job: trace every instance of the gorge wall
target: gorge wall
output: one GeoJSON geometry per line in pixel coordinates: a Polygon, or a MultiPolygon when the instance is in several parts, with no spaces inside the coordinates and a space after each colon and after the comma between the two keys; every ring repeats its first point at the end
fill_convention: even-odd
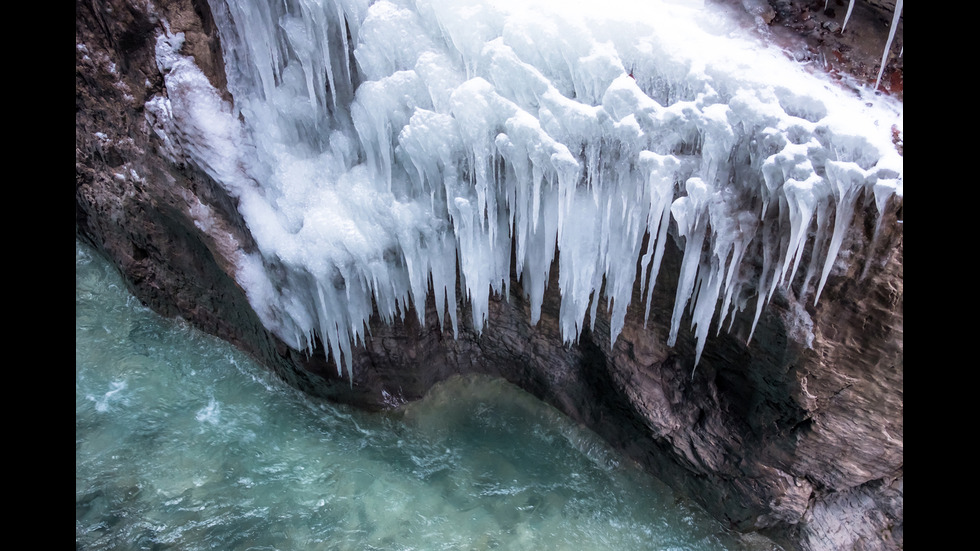
{"type": "Polygon", "coordinates": [[[873,197],[864,197],[818,304],[797,299],[799,285],[777,290],[748,343],[752,312],[737,314],[731,331],[709,336],[692,376],[697,338],[684,322],[674,347],[666,346],[682,252],[668,240],[648,323],[644,323],[643,300],[637,287],[622,331],[614,344],[609,343],[609,319],[604,307],[574,345],[564,346],[560,328],[557,260],[536,326],[516,273],[506,297],[492,297],[486,326],[478,333],[468,321],[467,304],[461,301],[459,335],[440,325],[430,293],[424,325],[412,313],[389,324],[373,318],[368,339],[354,348],[353,380],[341,376],[321,345],[310,356],[284,343],[264,327],[235,278],[236,254],[257,248],[231,196],[193,164],[158,154],[170,146],[153,129],[145,103],[166,90],[155,56],[156,37],[165,29],[186,35],[181,54],[192,56],[217,90],[227,90],[220,45],[206,0],[81,0],[76,3],[76,236],[101,250],[122,272],[136,297],[165,316],[177,316],[248,351],[291,384],[311,394],[370,408],[387,408],[421,397],[432,385],[455,374],[478,372],[504,377],[596,431],[618,449],[740,531],[759,530],[793,549],[898,549],[903,547],[903,220],[901,195],[893,198],[879,214],[873,197]],[[200,211],[209,211],[209,226],[202,229],[200,211]]]}

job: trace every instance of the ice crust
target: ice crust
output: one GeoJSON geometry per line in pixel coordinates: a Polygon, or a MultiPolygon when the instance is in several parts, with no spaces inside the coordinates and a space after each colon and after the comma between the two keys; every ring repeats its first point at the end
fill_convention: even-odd
{"type": "Polygon", "coordinates": [[[766,302],[805,266],[803,292],[819,298],[860,198],[872,196],[880,211],[902,187],[902,160],[891,143],[890,127],[902,124],[902,106],[883,98],[858,97],[810,74],[773,49],[739,36],[730,24],[700,2],[393,0],[209,0],[220,34],[233,106],[225,103],[190,59],[179,55],[180,35],[160,36],[157,55],[168,93],[147,103],[147,117],[165,145],[165,154],[202,167],[234,196],[259,249],[242,260],[238,279],[265,325],[297,349],[312,350],[319,340],[350,373],[352,344],[364,338],[372,313],[389,322],[406,315],[411,305],[424,322],[426,296],[433,295],[441,324],[458,334],[457,279],[473,314],[469,322],[477,332],[486,324],[490,294],[508,296],[511,267],[518,273],[536,324],[556,254],[561,298],[560,323],[565,342],[574,342],[601,306],[609,311],[611,343],[620,335],[635,284],[639,286],[647,318],[668,238],[683,250],[669,338],[672,347],[686,318],[696,335],[698,362],[712,322],[717,331],[739,311],[751,309],[756,323],[766,302]],[[762,257],[762,264],[742,262],[748,256],[762,257]]]}

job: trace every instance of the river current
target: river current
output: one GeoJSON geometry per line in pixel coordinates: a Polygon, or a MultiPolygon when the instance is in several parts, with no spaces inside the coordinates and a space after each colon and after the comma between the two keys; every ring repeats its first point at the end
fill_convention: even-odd
{"type": "Polygon", "coordinates": [[[384,413],[370,413],[313,399],[285,385],[236,348],[190,327],[186,322],[159,317],[130,295],[116,271],[98,254],[76,241],[76,549],[365,550],[509,549],[548,550],[726,550],[772,548],[769,542],[733,535],[694,504],[614,453],[598,437],[552,408],[504,381],[480,377],[458,378],[439,385],[424,399],[384,413]]]}

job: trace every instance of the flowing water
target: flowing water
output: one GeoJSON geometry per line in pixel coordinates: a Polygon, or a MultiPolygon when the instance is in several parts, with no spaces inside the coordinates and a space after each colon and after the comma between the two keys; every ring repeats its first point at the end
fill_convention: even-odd
{"type": "Polygon", "coordinates": [[[595,435],[505,381],[477,377],[453,380],[435,388],[426,398],[396,411],[373,414],[312,399],[281,383],[240,351],[181,322],[160,318],[129,294],[117,273],[96,253],[76,241],[76,549],[366,550],[439,549],[642,549],[665,550],[769,549],[771,543],[732,535],[693,504],[612,453],[595,435]]]}

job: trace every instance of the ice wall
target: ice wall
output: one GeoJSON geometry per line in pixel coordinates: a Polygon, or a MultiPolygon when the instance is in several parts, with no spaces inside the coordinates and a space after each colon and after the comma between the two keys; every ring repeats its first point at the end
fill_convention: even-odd
{"type": "Polygon", "coordinates": [[[490,293],[508,293],[512,256],[537,322],[553,259],[558,255],[562,332],[567,343],[575,340],[600,307],[610,310],[612,342],[621,331],[639,265],[647,312],[668,237],[684,250],[670,333],[673,346],[687,310],[697,338],[698,360],[711,324],[718,330],[739,310],[750,310],[756,319],[776,289],[802,274],[806,291],[817,301],[859,200],[874,197],[879,208],[902,189],[903,162],[891,143],[891,126],[902,127],[902,107],[883,98],[841,89],[808,73],[765,45],[740,37],[733,25],[698,2],[674,1],[412,0],[209,0],[219,29],[234,106],[225,104],[190,60],[176,54],[182,37],[168,34],[159,38],[158,58],[169,93],[148,103],[148,117],[175,156],[204,168],[236,198],[260,251],[241,260],[238,278],[267,327],[298,349],[310,349],[318,338],[349,371],[351,344],[364,337],[372,311],[390,321],[433,294],[442,324],[458,332],[456,278],[473,308],[470,322],[478,332],[485,324],[490,293]]]}

